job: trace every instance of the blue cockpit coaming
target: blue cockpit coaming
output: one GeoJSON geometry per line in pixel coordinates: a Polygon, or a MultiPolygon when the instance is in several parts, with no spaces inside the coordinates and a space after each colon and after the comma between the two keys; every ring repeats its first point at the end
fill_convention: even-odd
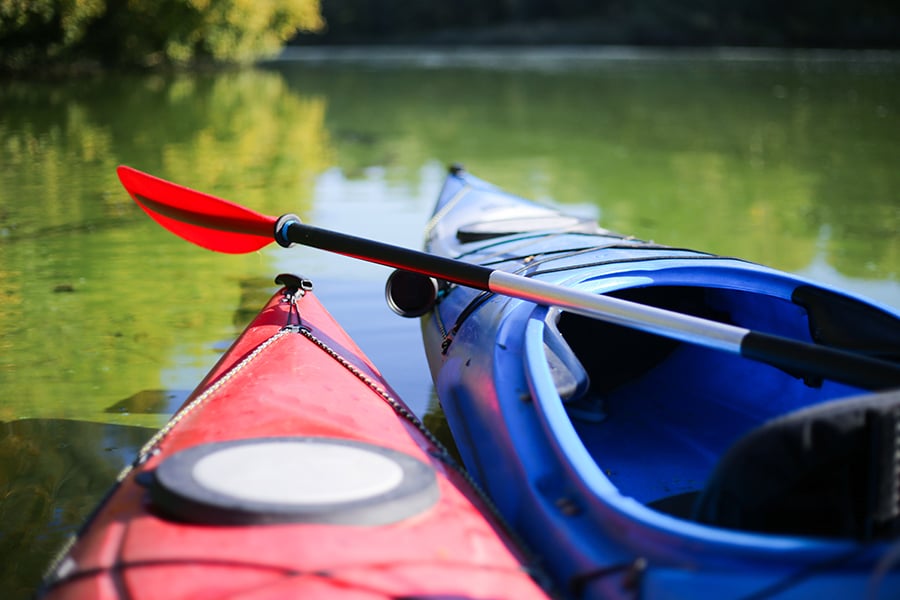
{"type": "MultiPolygon", "coordinates": [[[[772,550],[787,551],[814,561],[855,546],[852,541],[764,535],[724,530],[691,522],[686,514],[670,515],[652,508],[653,503],[668,497],[700,491],[720,457],[735,440],[761,423],[799,408],[860,392],[856,388],[826,381],[809,385],[800,378],[771,367],[698,346],[678,344],[642,376],[605,393],[602,420],[595,422],[572,419],[553,384],[547,367],[545,335],[554,335],[546,320],[550,309],[538,306],[529,317],[524,345],[524,363],[539,418],[559,460],[559,465],[581,489],[580,500],[601,522],[641,529],[639,552],[669,556],[688,539],[692,558],[705,554],[710,561],[744,560],[753,553],[767,560],[772,550]],[[680,540],[680,544],[666,548],[652,543],[653,539],[680,540]]],[[[644,269],[616,273],[612,280],[648,287],[700,287],[714,310],[726,314],[738,324],[809,341],[809,327],[802,326],[804,309],[789,301],[797,282],[762,269],[742,278],[725,266],[679,268],[644,269]]],[[[610,292],[609,280],[593,279],[589,283],[610,292]]]]}
{"type": "MultiPolygon", "coordinates": [[[[794,566],[825,560],[860,547],[851,540],[832,540],[803,537],[763,535],[710,527],[655,510],[640,495],[641,489],[629,490],[628,486],[642,486],[648,497],[660,489],[660,482],[650,482],[640,474],[629,479],[625,469],[632,460],[636,474],[648,470],[654,460],[662,462],[656,474],[676,491],[685,491],[678,486],[696,488],[718,458],[711,449],[699,461],[700,452],[695,453],[693,466],[671,448],[658,431],[642,430],[639,425],[624,434],[608,438],[606,446],[584,438],[585,429],[606,427],[610,430],[627,431],[614,416],[598,424],[579,424],[572,420],[547,376],[543,350],[544,308],[537,308],[529,324],[525,340],[524,359],[538,419],[543,430],[543,437],[552,449],[555,466],[565,479],[572,501],[594,526],[602,529],[603,537],[614,540],[616,547],[630,549],[635,555],[664,564],[696,567],[704,563],[710,568],[745,568],[748,560],[768,564],[768,568],[794,566]],[[679,461],[694,471],[679,478],[670,474],[679,461]]],[[[724,446],[750,424],[751,419],[745,419],[743,425],[736,425],[733,431],[717,431],[721,427],[717,422],[708,436],[719,439],[710,446],[724,446]]]]}

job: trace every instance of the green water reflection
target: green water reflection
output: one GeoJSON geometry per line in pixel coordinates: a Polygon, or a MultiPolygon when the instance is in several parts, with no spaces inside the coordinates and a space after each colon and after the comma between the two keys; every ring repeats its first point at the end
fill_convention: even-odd
{"type": "MultiPolygon", "coordinates": [[[[900,173],[896,159],[900,142],[900,60],[888,57],[877,61],[792,59],[759,61],[672,60],[600,61],[568,69],[495,69],[336,64],[275,64],[259,69],[189,75],[103,76],[67,82],[0,82],[0,418],[6,429],[0,444],[0,589],[26,593],[61,538],[86,515],[128,455],[184,398],[264,300],[284,255],[268,249],[248,256],[223,256],[193,248],[162,232],[133,205],[116,180],[114,168],[124,163],[276,215],[290,210],[322,226],[373,234],[393,243],[417,244],[439,181],[439,165],[462,160],[475,174],[529,197],[569,203],[597,213],[607,227],[658,241],[744,257],[837,283],[900,306],[900,173]]],[[[400,328],[392,317],[371,316],[384,271],[357,271],[325,258],[309,258],[302,271],[335,282],[331,289],[356,291],[333,302],[346,316],[341,319],[386,373],[408,370],[409,347],[390,337],[400,328]]],[[[406,400],[421,414],[429,403],[426,393],[406,400]]],[[[427,389],[428,374],[411,373],[417,389],[427,389]]]]}
{"type": "Polygon", "coordinates": [[[22,419],[0,424],[0,522],[4,528],[0,532],[0,582],[6,598],[27,597],[33,590],[49,560],[90,512],[122,468],[131,461],[140,447],[154,432],[147,428],[56,419],[22,419]]]}
{"type": "Polygon", "coordinates": [[[900,255],[897,245],[898,208],[896,156],[900,131],[900,87],[894,81],[900,66],[892,64],[777,62],[625,62],[561,72],[484,71],[412,72],[406,69],[383,71],[284,69],[292,89],[329,97],[328,126],[346,169],[374,164],[413,167],[426,155],[445,161],[463,160],[478,174],[517,192],[569,202],[599,203],[607,226],[674,244],[697,246],[793,269],[805,267],[816,253],[825,250],[831,264],[848,276],[894,277],[900,255]]]}

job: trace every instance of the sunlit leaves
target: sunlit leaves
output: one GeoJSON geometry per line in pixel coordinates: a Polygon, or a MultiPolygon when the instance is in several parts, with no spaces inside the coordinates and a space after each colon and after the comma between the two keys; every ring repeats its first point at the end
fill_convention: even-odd
{"type": "Polygon", "coordinates": [[[288,39],[299,31],[318,31],[324,26],[318,0],[72,0],[60,2],[49,0],[14,0],[0,3],[0,68],[21,70],[37,64],[54,66],[82,62],[145,66],[164,64],[185,64],[197,60],[211,60],[217,62],[248,62],[277,52],[288,39]]]}

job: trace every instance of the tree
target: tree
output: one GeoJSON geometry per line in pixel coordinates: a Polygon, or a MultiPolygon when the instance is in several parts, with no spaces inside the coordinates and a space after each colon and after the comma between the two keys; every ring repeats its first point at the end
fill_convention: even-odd
{"type": "Polygon", "coordinates": [[[153,66],[163,64],[183,65],[198,60],[221,62],[247,62],[277,52],[285,42],[299,31],[315,31],[324,27],[319,0],[19,0],[0,3],[0,66],[17,71],[39,65],[71,64],[83,60],[109,65],[153,66]]]}

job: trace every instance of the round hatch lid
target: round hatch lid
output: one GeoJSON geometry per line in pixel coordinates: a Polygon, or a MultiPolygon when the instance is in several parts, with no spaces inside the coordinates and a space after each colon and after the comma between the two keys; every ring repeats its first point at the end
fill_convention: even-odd
{"type": "Polygon", "coordinates": [[[435,473],[431,466],[407,454],[379,446],[351,440],[316,437],[275,437],[237,440],[199,445],[174,454],[163,461],[155,471],[150,490],[153,504],[176,519],[204,524],[252,524],[298,522],[357,525],[381,525],[402,520],[433,506],[439,495],[435,473]]]}

